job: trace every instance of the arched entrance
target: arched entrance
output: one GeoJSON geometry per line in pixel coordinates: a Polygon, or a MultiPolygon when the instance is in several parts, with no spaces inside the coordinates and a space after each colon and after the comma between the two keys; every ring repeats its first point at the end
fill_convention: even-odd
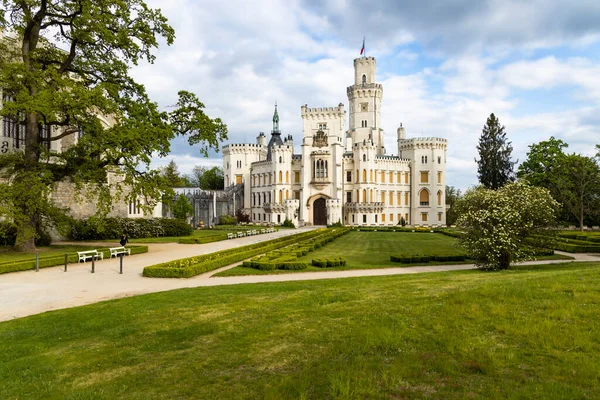
{"type": "Polygon", "coordinates": [[[319,198],[314,201],[313,206],[313,225],[327,225],[327,219],[326,200],[323,198],[319,198]]]}

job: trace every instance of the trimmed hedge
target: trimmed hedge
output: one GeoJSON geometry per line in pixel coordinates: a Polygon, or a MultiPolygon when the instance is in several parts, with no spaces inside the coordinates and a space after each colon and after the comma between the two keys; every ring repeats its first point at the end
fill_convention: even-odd
{"type": "Polygon", "coordinates": [[[72,225],[69,237],[74,240],[99,240],[119,238],[123,232],[127,233],[129,238],[142,238],[172,236],[190,236],[193,232],[193,228],[182,220],[163,218],[154,219],[136,218],[137,219],[115,217],[117,218],[107,218],[102,220],[90,218],[90,219],[75,220],[72,225]]]}
{"type": "Polygon", "coordinates": [[[600,252],[600,246],[592,244],[591,243],[587,245],[583,244],[573,243],[568,243],[560,241],[554,245],[554,249],[571,253],[575,253],[600,252]]]}
{"type": "MultiPolygon", "coordinates": [[[[0,274],[12,272],[31,270],[35,269],[35,256],[33,260],[25,260],[0,264],[0,274]]],[[[60,256],[46,257],[40,257],[39,262],[39,267],[44,268],[64,265],[64,255],[60,256]]],[[[131,249],[131,255],[145,253],[148,251],[148,246],[138,245],[126,246],[131,249]]],[[[78,263],[78,257],[77,253],[68,253],[68,264],[78,263]]],[[[110,252],[108,248],[99,248],[98,251],[103,253],[105,259],[110,259],[110,252]]]]}
{"type": "Polygon", "coordinates": [[[447,262],[464,261],[468,258],[466,254],[445,254],[433,255],[405,254],[395,255],[390,256],[390,261],[395,262],[408,264],[415,263],[426,263],[431,261],[442,262],[447,262]]]}
{"type": "MultiPolygon", "coordinates": [[[[145,267],[143,271],[143,276],[148,277],[181,278],[187,278],[244,260],[266,252],[280,249],[288,245],[317,236],[323,233],[326,229],[318,229],[318,230],[306,232],[258,243],[199,256],[195,257],[187,258],[145,267]]],[[[258,264],[251,263],[253,268],[258,268],[258,264]]],[[[272,267],[262,266],[266,269],[272,267]]]]}
{"type": "Polygon", "coordinates": [[[179,244],[202,244],[225,240],[227,239],[227,233],[220,233],[214,235],[198,237],[186,238],[180,238],[178,241],[179,244]]]}
{"type": "Polygon", "coordinates": [[[331,229],[325,230],[319,235],[299,242],[284,248],[269,252],[258,258],[252,260],[248,263],[243,265],[253,268],[264,270],[272,270],[276,269],[285,270],[299,270],[307,268],[309,264],[296,261],[298,257],[305,255],[309,252],[324,245],[349,232],[351,229],[331,229]],[[265,267],[266,262],[273,267],[265,267]]]}
{"type": "Polygon", "coordinates": [[[311,265],[316,267],[323,268],[330,268],[334,267],[345,266],[346,264],[346,259],[343,257],[335,257],[331,258],[324,258],[312,259],[311,265]]]}

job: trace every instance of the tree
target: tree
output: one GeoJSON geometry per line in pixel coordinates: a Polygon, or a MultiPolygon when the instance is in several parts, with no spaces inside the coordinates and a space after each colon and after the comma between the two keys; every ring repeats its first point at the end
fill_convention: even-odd
{"type": "Polygon", "coordinates": [[[495,190],[515,180],[513,171],[515,162],[511,161],[512,146],[511,142],[507,142],[505,127],[500,125],[499,121],[492,112],[482,131],[477,148],[480,159],[474,159],[478,165],[478,176],[479,182],[487,188],[495,190]]]}
{"type": "Polygon", "coordinates": [[[598,214],[600,209],[600,167],[596,159],[575,154],[571,154],[564,157],[560,166],[560,173],[553,176],[553,185],[554,189],[557,194],[557,199],[571,215],[575,217],[579,223],[580,230],[583,231],[585,217],[589,215],[598,214]]]}
{"type": "Polygon", "coordinates": [[[559,205],[545,188],[533,187],[521,182],[508,184],[497,190],[491,190],[481,186],[466,192],[462,199],[458,201],[456,206],[459,210],[458,227],[463,233],[459,238],[461,245],[465,247],[469,255],[479,268],[491,270],[507,269],[514,262],[530,259],[534,257],[536,248],[546,248],[550,246],[553,238],[553,229],[559,205]]]}
{"type": "Polygon", "coordinates": [[[210,119],[203,111],[204,106],[193,93],[181,91],[174,109],[169,113],[160,111],[157,104],[149,99],[144,87],[129,76],[130,66],[145,61],[152,63],[159,38],[169,45],[174,41],[174,32],[160,11],[147,7],[143,0],[74,0],[70,1],[48,0],[27,1],[3,0],[4,9],[0,13],[0,28],[12,34],[0,41],[0,89],[5,99],[0,116],[21,125],[24,150],[0,157],[0,170],[10,180],[0,185],[0,212],[17,226],[16,248],[22,250],[33,250],[35,233],[42,225],[54,222],[66,212],[53,206],[49,196],[54,183],[69,179],[80,193],[96,203],[99,215],[105,215],[119,197],[128,202],[145,197],[144,207],[150,209],[170,185],[159,173],[148,168],[152,155],[166,156],[170,149],[169,141],[178,135],[188,135],[190,145],[200,144],[200,152],[206,156],[210,148],[218,149],[219,141],[227,139],[227,129],[220,119],[210,119]],[[61,152],[50,152],[50,145],[60,140],[63,144],[61,152]],[[108,182],[107,171],[116,172],[123,180],[108,182]]]}
{"type": "Polygon", "coordinates": [[[461,193],[460,189],[457,189],[453,186],[446,186],[445,195],[445,203],[448,208],[446,214],[446,225],[454,225],[458,217],[455,207],[456,202],[461,198],[461,193]]]}
{"type": "Polygon", "coordinates": [[[518,167],[517,176],[520,179],[524,179],[530,184],[536,186],[545,187],[549,189],[554,196],[552,188],[554,177],[560,172],[560,168],[565,156],[563,149],[567,148],[568,144],[561,140],[551,137],[548,141],[544,141],[530,145],[526,160],[518,167]]]}
{"type": "Polygon", "coordinates": [[[161,174],[163,178],[165,178],[171,187],[193,187],[194,185],[187,176],[183,176],[179,173],[177,164],[172,159],[167,166],[166,166],[161,170],[161,174]]]}
{"type": "Polygon", "coordinates": [[[544,141],[529,146],[530,150],[527,154],[527,158],[519,167],[517,176],[533,185],[547,188],[555,199],[563,205],[564,218],[570,219],[574,218],[578,223],[580,230],[583,230],[585,218],[597,212],[600,206],[600,169],[597,158],[587,157],[576,154],[566,155],[562,150],[568,147],[567,143],[552,137],[548,141],[544,141]]]}
{"type": "Polygon", "coordinates": [[[174,217],[178,219],[186,221],[187,217],[192,215],[194,210],[192,206],[185,195],[179,195],[172,208],[174,217]]]}
{"type": "Polygon", "coordinates": [[[223,169],[219,167],[215,167],[208,169],[207,167],[199,166],[195,166],[190,177],[188,178],[193,185],[202,189],[207,190],[224,190],[224,173],[223,169]]]}

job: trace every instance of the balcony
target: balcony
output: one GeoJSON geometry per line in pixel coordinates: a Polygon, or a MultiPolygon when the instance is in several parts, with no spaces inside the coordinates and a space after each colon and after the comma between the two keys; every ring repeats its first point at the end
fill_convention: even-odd
{"type": "Polygon", "coordinates": [[[359,202],[346,202],[345,207],[346,211],[352,213],[379,213],[383,212],[384,208],[384,202],[367,202],[363,203],[359,202]]]}
{"type": "Polygon", "coordinates": [[[263,204],[263,209],[268,213],[284,213],[285,211],[285,204],[283,203],[267,203],[263,204]]]}

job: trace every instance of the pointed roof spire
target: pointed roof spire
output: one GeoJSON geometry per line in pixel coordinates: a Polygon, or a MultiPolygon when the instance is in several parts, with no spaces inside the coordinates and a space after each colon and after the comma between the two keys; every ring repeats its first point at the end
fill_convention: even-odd
{"type": "Polygon", "coordinates": [[[279,117],[277,109],[277,102],[275,102],[275,106],[273,118],[273,133],[278,133],[280,132],[279,125],[279,117]]]}

